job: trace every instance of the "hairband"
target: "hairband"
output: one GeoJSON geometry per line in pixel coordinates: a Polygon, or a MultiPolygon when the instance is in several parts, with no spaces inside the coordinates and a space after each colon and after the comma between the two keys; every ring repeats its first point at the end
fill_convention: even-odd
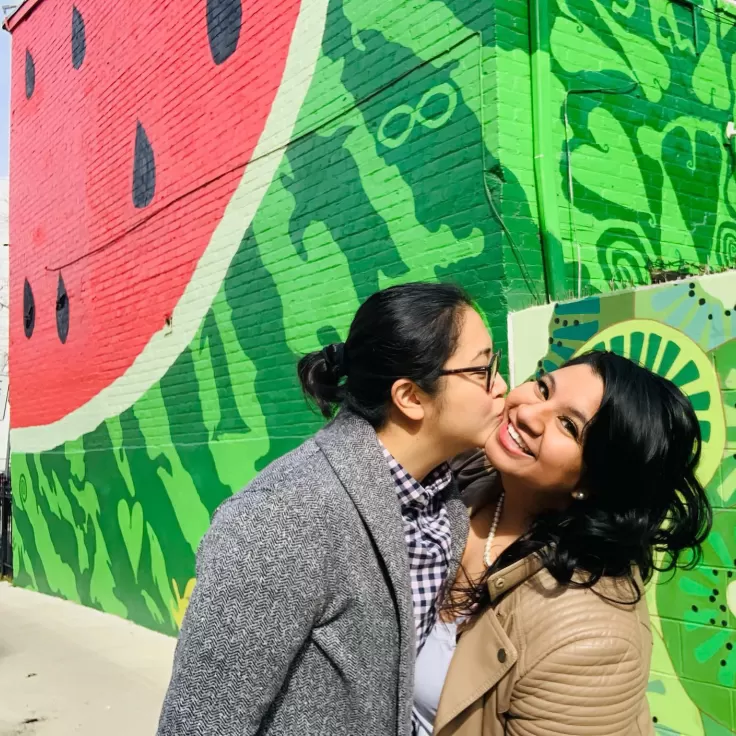
{"type": "Polygon", "coordinates": [[[334,343],[327,346],[322,350],[322,354],[329,367],[333,369],[339,377],[346,375],[345,366],[345,343],[334,343]]]}

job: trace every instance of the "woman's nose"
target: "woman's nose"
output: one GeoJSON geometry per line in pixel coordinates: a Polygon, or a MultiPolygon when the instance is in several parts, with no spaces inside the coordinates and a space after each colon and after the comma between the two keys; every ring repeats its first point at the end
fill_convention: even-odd
{"type": "Polygon", "coordinates": [[[515,415],[515,423],[522,428],[535,436],[540,436],[544,430],[545,416],[544,418],[545,408],[544,402],[518,404],[515,415]]]}
{"type": "Polygon", "coordinates": [[[494,399],[503,397],[508,391],[508,386],[506,382],[499,372],[494,378],[493,383],[491,387],[491,395],[494,399]]]}

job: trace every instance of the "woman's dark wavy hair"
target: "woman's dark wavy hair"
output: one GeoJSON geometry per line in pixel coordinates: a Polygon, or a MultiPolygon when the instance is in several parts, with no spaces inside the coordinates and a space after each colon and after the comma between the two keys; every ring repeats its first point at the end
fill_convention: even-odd
{"type": "Polygon", "coordinates": [[[545,511],[536,518],[528,531],[501,554],[481,581],[462,591],[449,606],[458,613],[473,613],[489,604],[487,579],[498,570],[537,551],[547,569],[559,584],[590,588],[605,576],[629,580],[637,602],[642,594],[635,577],[636,569],[646,582],[655,570],[670,571],[677,567],[694,568],[702,556],[701,546],[712,526],[712,511],[704,490],[694,474],[701,454],[702,441],[699,423],[691,403],[674,383],[613,352],[593,351],[568,361],[563,367],[587,364],[603,381],[604,393],[600,407],[585,429],[583,437],[583,469],[580,486],[587,493],[585,500],[572,502],[566,509],[545,511]]]}

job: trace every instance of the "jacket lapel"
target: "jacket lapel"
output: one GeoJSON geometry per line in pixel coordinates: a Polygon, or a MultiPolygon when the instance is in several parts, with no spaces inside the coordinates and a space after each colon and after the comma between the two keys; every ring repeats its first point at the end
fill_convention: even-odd
{"type": "MultiPolygon", "coordinates": [[[[442,691],[434,726],[434,733],[441,736],[443,728],[456,718],[501,681],[517,661],[518,653],[498,619],[495,610],[491,607],[460,635],[442,691]]],[[[540,558],[536,555],[531,555],[497,572],[489,578],[487,583],[492,605],[516,587],[537,573],[543,566],[540,558]]]]}
{"type": "Polygon", "coordinates": [[[316,435],[315,440],[346,490],[360,515],[387,573],[397,611],[401,641],[399,672],[399,732],[403,733],[409,723],[411,711],[416,642],[410,574],[400,506],[394,482],[373,429],[367,422],[348,412],[341,412],[331,423],[316,435]]]}
{"type": "Polygon", "coordinates": [[[498,621],[493,610],[489,609],[472,624],[460,637],[448,671],[434,723],[434,734],[442,734],[442,729],[498,683],[517,661],[518,653],[498,621]]]}

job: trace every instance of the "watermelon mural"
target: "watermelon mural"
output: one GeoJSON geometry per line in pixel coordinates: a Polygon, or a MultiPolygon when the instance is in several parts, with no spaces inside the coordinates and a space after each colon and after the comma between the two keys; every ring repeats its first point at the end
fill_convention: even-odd
{"type": "Polygon", "coordinates": [[[29,151],[39,139],[64,141],[41,155],[23,158],[23,176],[13,184],[13,196],[31,227],[18,229],[18,256],[13,267],[23,272],[23,319],[14,321],[13,342],[29,341],[28,349],[15,351],[14,427],[55,427],[62,418],[93,429],[110,407],[96,408],[122,393],[131,401],[130,384],[151,375],[149,353],[161,360],[158,340],[176,320],[181,343],[206,308],[205,292],[216,290],[220,280],[208,264],[224,264],[242,237],[243,212],[227,217],[226,208],[235,196],[256,206],[279,159],[272,152],[287,143],[319,49],[318,39],[306,40],[300,29],[326,10],[317,3],[302,8],[297,0],[281,3],[277,27],[262,3],[210,1],[204,14],[197,3],[142,3],[139,9],[118,3],[97,14],[77,8],[43,7],[45,31],[26,58],[26,103],[18,110],[13,145],[29,151]],[[185,18],[188,37],[185,58],[159,52],[177,42],[185,18]],[[37,363],[40,354],[49,365],[66,364],[54,377],[37,363]],[[225,67],[229,78],[238,79],[236,90],[217,82],[225,67]],[[118,38],[134,10],[133,36],[118,38]],[[143,55],[137,37],[151,50],[143,55]],[[112,86],[99,83],[107,77],[115,80],[112,86]],[[182,114],[189,105],[197,114],[182,114]]]}
{"type": "Polygon", "coordinates": [[[700,471],[719,514],[703,567],[652,587],[656,645],[650,696],[658,734],[700,736],[736,735],[736,582],[736,414],[736,287],[732,274],[700,275],[736,266],[732,144],[724,134],[734,108],[735,16],[718,0],[703,0],[697,10],[665,0],[559,0],[549,4],[548,134],[551,184],[542,203],[535,184],[537,148],[532,100],[530,0],[416,0],[374,4],[358,0],[128,0],[26,0],[9,20],[13,37],[11,169],[11,420],[15,584],[80,603],[176,635],[193,588],[195,551],[216,507],[262,468],[322,425],[300,396],[295,368],[299,355],[345,336],[354,309],[373,291],[406,280],[453,280],[470,290],[509,359],[515,381],[554,367],[581,349],[599,344],[629,354],[681,383],[692,399],[708,441],[700,471]],[[564,262],[563,302],[550,304],[542,242],[560,245],[564,262]]]}
{"type": "MultiPolygon", "coordinates": [[[[16,477],[15,534],[16,583],[81,602],[175,634],[192,588],[195,550],[215,508],[264,466],[321,425],[300,395],[294,369],[300,353],[342,336],[356,307],[373,291],[401,280],[454,278],[476,293],[490,321],[502,325],[502,225],[489,218],[482,163],[500,169],[485,133],[479,70],[484,50],[458,20],[434,33],[443,50],[428,61],[406,38],[393,40],[366,24],[359,32],[343,0],[280,2],[270,8],[238,1],[142,3],[133,29],[125,29],[120,11],[47,0],[23,6],[13,19],[14,44],[29,51],[14,58],[16,80],[27,71],[34,84],[14,87],[13,159],[43,149],[14,184],[13,331],[13,472],[16,477]],[[446,187],[451,174],[464,197],[442,203],[426,194],[446,187]],[[53,129],[70,143],[44,152],[53,129]],[[36,181],[56,175],[48,191],[37,192],[36,181]],[[390,203],[379,196],[387,181],[393,192],[390,203]],[[73,168],[66,165],[70,151],[79,152],[73,168]],[[119,94],[107,109],[111,87],[119,94]]],[[[521,201],[523,190],[509,171],[504,185],[521,201]]]]}

